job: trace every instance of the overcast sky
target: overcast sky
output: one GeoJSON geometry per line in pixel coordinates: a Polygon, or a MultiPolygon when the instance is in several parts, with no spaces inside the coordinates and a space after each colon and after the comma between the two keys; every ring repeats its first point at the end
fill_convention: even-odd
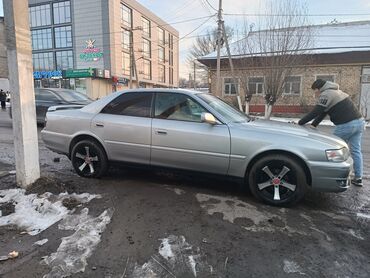
{"type": "MultiPolygon", "coordinates": [[[[205,0],[136,0],[156,14],[168,23],[173,23],[184,20],[211,15],[217,12],[207,5],[205,0]]],[[[300,0],[296,0],[306,4],[309,14],[357,14],[370,13],[370,0],[300,0]]],[[[263,5],[268,0],[223,0],[223,7],[224,13],[264,13],[263,5]]],[[[208,19],[201,19],[194,21],[172,25],[180,32],[180,38],[186,35],[199,26],[201,27],[188,37],[204,34],[208,30],[217,26],[216,20],[212,18],[208,22],[204,22],[208,19]]],[[[190,72],[185,62],[190,48],[196,38],[186,38],[179,41],[180,49],[180,77],[187,77],[190,72]]],[[[311,23],[327,23],[333,20],[334,18],[341,22],[360,20],[370,20],[370,15],[366,16],[351,16],[309,17],[311,23]]],[[[244,21],[244,17],[228,16],[224,16],[225,24],[230,26],[235,27],[244,21]]],[[[207,0],[216,9],[218,5],[218,0],[207,0]]],[[[254,16],[247,18],[248,23],[258,22],[254,16]]],[[[3,14],[2,10],[2,0],[0,0],[0,15],[3,14]]]]}

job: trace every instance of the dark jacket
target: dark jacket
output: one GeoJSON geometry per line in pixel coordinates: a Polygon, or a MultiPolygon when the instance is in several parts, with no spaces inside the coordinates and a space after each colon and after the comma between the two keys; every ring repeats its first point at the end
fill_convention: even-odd
{"type": "Polygon", "coordinates": [[[333,82],[327,81],[324,86],[320,90],[321,94],[313,110],[304,116],[298,123],[299,125],[303,125],[310,121],[314,119],[312,125],[316,127],[325,117],[326,115],[330,115],[330,120],[336,125],[343,124],[362,117],[361,113],[358,110],[352,101],[349,95],[339,90],[339,85],[333,82]]]}
{"type": "Polygon", "coordinates": [[[6,101],[7,96],[6,92],[2,91],[2,93],[0,90],[0,101],[6,101]]]}

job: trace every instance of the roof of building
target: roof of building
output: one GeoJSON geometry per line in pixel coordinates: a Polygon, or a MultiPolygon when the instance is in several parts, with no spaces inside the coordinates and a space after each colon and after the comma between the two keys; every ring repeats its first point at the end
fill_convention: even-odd
{"type": "MultiPolygon", "coordinates": [[[[357,21],[351,22],[309,26],[299,27],[300,28],[309,28],[312,35],[312,39],[309,47],[302,49],[301,53],[308,54],[325,54],[342,53],[360,51],[370,51],[370,21],[357,21]]],[[[255,42],[258,37],[261,33],[266,31],[262,30],[249,33],[248,37],[230,44],[230,51],[233,58],[237,58],[261,56],[262,53],[266,54],[255,42]],[[245,40],[249,40],[247,45],[249,46],[254,44],[254,47],[249,47],[248,51],[242,50],[246,47],[240,47],[240,41],[245,45],[245,40]]],[[[216,59],[217,55],[215,51],[199,59],[200,60],[211,60],[216,59]]],[[[227,54],[226,47],[221,50],[221,58],[227,58],[227,54]]],[[[283,28],[282,29],[274,30],[274,32],[284,32],[283,28]]],[[[298,50],[297,54],[300,54],[298,50]]]]}

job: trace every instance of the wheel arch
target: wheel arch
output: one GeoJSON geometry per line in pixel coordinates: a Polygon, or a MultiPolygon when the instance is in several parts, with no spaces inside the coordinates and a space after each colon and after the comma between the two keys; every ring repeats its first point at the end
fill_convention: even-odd
{"type": "Polygon", "coordinates": [[[77,143],[84,140],[91,140],[93,141],[101,147],[105,154],[108,159],[108,156],[105,148],[103,144],[99,139],[92,135],[88,134],[78,134],[72,139],[69,145],[68,157],[71,158],[71,154],[72,150],[76,143],[77,143]]]}
{"type": "Polygon", "coordinates": [[[296,160],[303,169],[305,173],[308,186],[312,186],[312,176],[309,168],[304,160],[299,156],[294,153],[284,150],[268,150],[263,152],[262,152],[253,157],[248,164],[245,173],[245,177],[248,177],[251,169],[255,162],[262,158],[263,157],[268,155],[275,154],[285,155],[292,158],[296,160]]]}

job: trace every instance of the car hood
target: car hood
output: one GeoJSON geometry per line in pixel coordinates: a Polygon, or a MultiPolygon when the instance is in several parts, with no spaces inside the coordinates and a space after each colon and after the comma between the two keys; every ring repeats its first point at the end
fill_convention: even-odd
{"type": "Polygon", "coordinates": [[[252,127],[260,130],[262,132],[285,135],[289,135],[293,137],[297,136],[300,137],[305,137],[312,140],[319,141],[331,145],[339,147],[347,147],[347,144],[343,140],[338,137],[324,133],[318,130],[313,129],[307,126],[301,126],[294,124],[270,120],[256,119],[252,120],[252,121],[244,123],[233,123],[232,125],[237,128],[246,129],[246,128],[250,129],[252,127]]]}

